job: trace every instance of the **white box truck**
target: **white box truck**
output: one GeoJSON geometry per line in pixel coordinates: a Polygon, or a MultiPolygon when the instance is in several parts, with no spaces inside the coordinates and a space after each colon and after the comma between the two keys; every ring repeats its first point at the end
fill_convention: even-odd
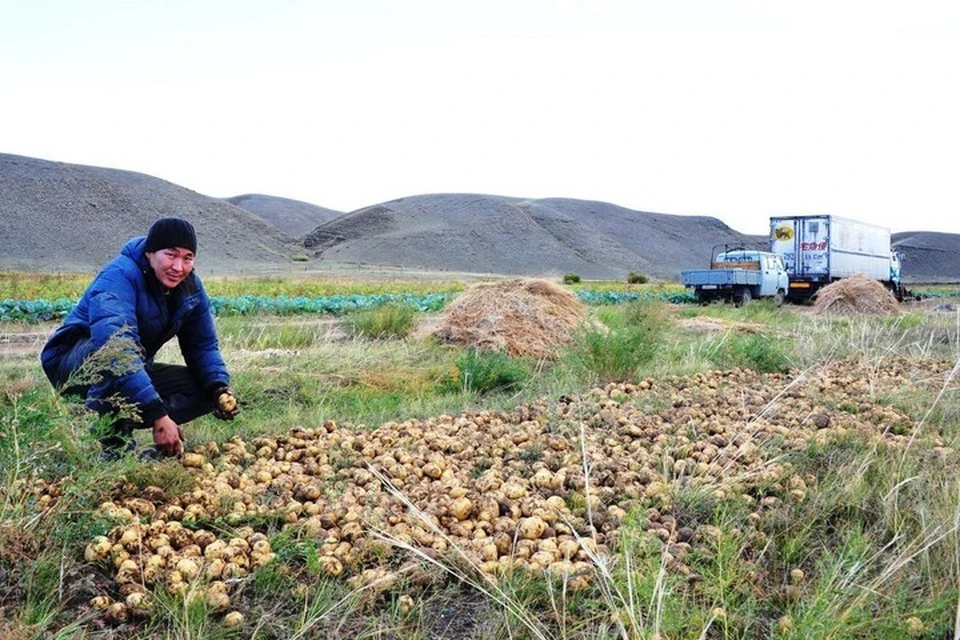
{"type": "Polygon", "coordinates": [[[790,280],[787,298],[795,300],[807,300],[821,288],[837,280],[859,273],[880,281],[902,300],[908,293],[901,283],[900,255],[891,249],[891,233],[887,228],[833,215],[774,216],[770,218],[770,251],[781,256],[790,280]]]}

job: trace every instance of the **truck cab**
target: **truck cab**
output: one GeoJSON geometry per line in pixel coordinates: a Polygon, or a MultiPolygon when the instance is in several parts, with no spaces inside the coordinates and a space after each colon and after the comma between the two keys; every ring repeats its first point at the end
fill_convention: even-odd
{"type": "Polygon", "coordinates": [[[761,275],[758,282],[754,297],[775,297],[779,291],[786,292],[789,285],[789,278],[782,260],[781,256],[770,252],[749,250],[736,250],[718,254],[715,261],[717,268],[745,268],[758,271],[761,275]]]}
{"type": "Polygon", "coordinates": [[[789,285],[789,278],[780,255],[771,252],[752,249],[723,247],[722,251],[715,248],[711,258],[710,269],[684,270],[681,274],[681,282],[693,291],[700,303],[708,303],[714,300],[721,299],[741,305],[749,303],[753,298],[773,298],[778,306],[784,301],[789,285]]]}

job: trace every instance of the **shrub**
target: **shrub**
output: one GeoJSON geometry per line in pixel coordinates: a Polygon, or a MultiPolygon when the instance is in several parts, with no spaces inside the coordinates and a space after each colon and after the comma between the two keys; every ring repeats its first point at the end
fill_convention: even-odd
{"type": "Polygon", "coordinates": [[[567,273],[563,275],[563,284],[573,284],[582,282],[580,276],[574,273],[567,273]]]}
{"type": "Polygon", "coordinates": [[[449,378],[441,384],[442,390],[450,392],[462,391],[481,394],[496,391],[504,391],[517,387],[529,377],[530,373],[523,363],[500,352],[487,352],[471,349],[459,356],[449,378]]]}
{"type": "Polygon", "coordinates": [[[375,308],[358,312],[344,319],[344,323],[349,334],[356,336],[361,336],[373,339],[404,338],[408,336],[417,325],[417,312],[408,305],[400,304],[387,304],[375,308]]]}
{"type": "Polygon", "coordinates": [[[664,305],[658,301],[642,300],[628,305],[620,314],[608,316],[607,322],[610,326],[587,326],[574,336],[574,345],[566,355],[566,362],[578,373],[597,376],[602,382],[632,380],[640,367],[652,361],[660,350],[665,332],[670,324],[670,318],[664,305]]]}
{"type": "Polygon", "coordinates": [[[645,275],[631,271],[628,272],[626,280],[628,284],[644,284],[649,282],[649,278],[645,275]]]}

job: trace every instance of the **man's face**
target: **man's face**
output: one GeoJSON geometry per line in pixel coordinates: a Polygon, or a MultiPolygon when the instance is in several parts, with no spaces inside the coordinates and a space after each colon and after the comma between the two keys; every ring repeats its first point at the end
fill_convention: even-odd
{"type": "Polygon", "coordinates": [[[194,264],[194,252],[184,248],[174,247],[146,253],[149,263],[153,269],[156,276],[163,286],[169,289],[173,289],[178,285],[192,272],[194,264]]]}

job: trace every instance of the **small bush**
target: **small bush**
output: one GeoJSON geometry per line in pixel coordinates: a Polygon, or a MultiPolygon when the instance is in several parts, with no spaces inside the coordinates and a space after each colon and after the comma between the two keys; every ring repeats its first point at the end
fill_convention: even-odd
{"type": "Polygon", "coordinates": [[[640,367],[651,362],[655,358],[663,343],[663,337],[671,322],[665,305],[656,301],[643,300],[629,305],[620,313],[607,318],[608,327],[586,327],[574,336],[574,345],[566,355],[566,361],[576,372],[595,375],[603,382],[631,380],[635,377],[640,367]]]}
{"type": "Polygon", "coordinates": [[[645,275],[631,271],[628,272],[626,280],[628,284],[644,284],[649,282],[649,278],[645,275]]]}
{"type": "Polygon", "coordinates": [[[296,254],[291,257],[292,262],[308,262],[310,259],[310,257],[304,254],[296,254]]]}
{"type": "Polygon", "coordinates": [[[356,336],[361,336],[374,339],[405,338],[413,331],[417,323],[417,313],[412,307],[401,304],[387,304],[371,309],[358,312],[344,319],[344,323],[349,334],[356,336]]]}
{"type": "Polygon", "coordinates": [[[574,273],[567,273],[563,275],[563,284],[573,284],[582,282],[580,276],[574,273]]]}
{"type": "Polygon", "coordinates": [[[530,374],[526,366],[521,362],[499,352],[493,353],[474,349],[465,352],[458,358],[449,378],[441,384],[442,390],[450,392],[462,391],[481,394],[496,391],[503,391],[513,389],[525,381],[530,374]]]}

